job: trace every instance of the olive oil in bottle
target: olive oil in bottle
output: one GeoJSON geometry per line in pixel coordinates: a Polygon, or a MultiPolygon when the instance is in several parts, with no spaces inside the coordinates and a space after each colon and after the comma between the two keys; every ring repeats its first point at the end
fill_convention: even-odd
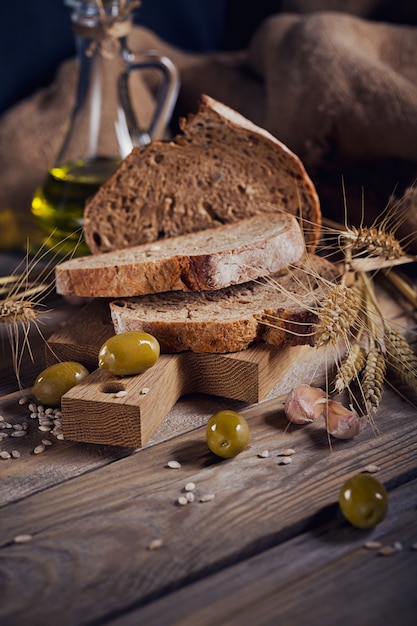
{"type": "MultiPolygon", "coordinates": [[[[105,157],[95,157],[91,159],[79,159],[50,169],[42,186],[36,192],[32,200],[32,213],[39,228],[48,235],[47,246],[51,247],[59,244],[60,250],[64,253],[72,251],[79,241],[82,231],[83,216],[85,203],[87,199],[94,195],[99,188],[110,176],[120,163],[121,159],[105,157]]],[[[86,244],[81,240],[76,249],[76,254],[89,254],[86,244]]]]}

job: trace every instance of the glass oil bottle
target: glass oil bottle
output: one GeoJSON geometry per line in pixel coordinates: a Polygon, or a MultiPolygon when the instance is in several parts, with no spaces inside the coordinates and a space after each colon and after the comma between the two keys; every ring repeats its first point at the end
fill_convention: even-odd
{"type": "Polygon", "coordinates": [[[42,186],[36,191],[32,201],[32,213],[38,226],[47,235],[46,244],[50,247],[59,246],[60,251],[65,254],[75,251],[77,255],[90,253],[82,240],[83,215],[85,203],[112,174],[134,146],[142,146],[164,135],[177,99],[179,84],[178,73],[170,60],[154,51],[145,52],[139,57],[134,56],[127,47],[127,36],[132,26],[132,10],[140,3],[135,0],[66,0],[66,4],[72,7],[72,22],[79,66],[78,86],[75,103],[67,134],[55,163],[49,170],[42,186]],[[137,122],[129,89],[129,76],[137,70],[156,70],[159,76],[154,115],[148,128],[141,128],[137,122]]]}

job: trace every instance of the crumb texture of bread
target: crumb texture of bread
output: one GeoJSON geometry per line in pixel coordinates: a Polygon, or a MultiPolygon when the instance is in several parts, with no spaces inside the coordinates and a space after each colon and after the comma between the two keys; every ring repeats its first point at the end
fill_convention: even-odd
{"type": "Polygon", "coordinates": [[[317,244],[321,225],[321,212],[316,190],[300,159],[267,131],[257,126],[233,110],[207,96],[202,96],[199,112],[182,121],[180,134],[171,142],[156,141],[145,147],[134,148],[111,177],[86,204],[84,215],[84,238],[93,254],[121,249],[201,230],[212,228],[262,213],[290,213],[300,220],[308,250],[313,252],[317,244]]]}
{"type": "Polygon", "coordinates": [[[150,333],[156,337],[164,353],[175,353],[187,350],[205,353],[226,353],[244,350],[257,342],[264,341],[279,348],[294,345],[313,344],[313,326],[317,319],[314,309],[325,295],[329,286],[340,278],[338,269],[323,258],[310,254],[288,270],[270,277],[214,291],[182,293],[174,292],[113,301],[109,303],[115,333],[136,330],[150,333]]]}
{"type": "Polygon", "coordinates": [[[241,283],[274,273],[299,260],[305,252],[304,238],[296,218],[290,215],[260,215],[216,228],[162,240],[157,242],[97,255],[74,258],[58,265],[55,270],[57,292],[62,295],[115,298],[171,291],[189,291],[216,290],[231,285],[241,283]]]}

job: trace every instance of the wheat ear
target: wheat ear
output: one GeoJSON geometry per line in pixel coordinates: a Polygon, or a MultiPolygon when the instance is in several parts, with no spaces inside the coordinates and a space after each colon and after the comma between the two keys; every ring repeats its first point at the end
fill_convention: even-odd
{"type": "Polygon", "coordinates": [[[317,348],[328,344],[335,345],[342,339],[346,337],[358,316],[361,306],[361,298],[356,288],[338,284],[331,288],[328,294],[320,304],[317,310],[318,323],[315,335],[317,348]]]}
{"type": "Polygon", "coordinates": [[[382,397],[384,381],[385,381],[386,361],[383,353],[376,347],[372,347],[366,355],[366,360],[361,382],[362,392],[366,407],[366,412],[376,411],[380,403],[382,397]]]}
{"type": "Polygon", "coordinates": [[[353,344],[338,368],[337,374],[334,380],[334,392],[341,393],[344,389],[348,388],[351,382],[359,375],[365,364],[366,357],[364,348],[358,343],[353,344]]]}
{"type": "Polygon", "coordinates": [[[417,358],[407,341],[399,331],[391,327],[386,327],[384,336],[386,351],[387,364],[392,367],[398,375],[401,381],[410,387],[412,390],[417,391],[417,358]]]}

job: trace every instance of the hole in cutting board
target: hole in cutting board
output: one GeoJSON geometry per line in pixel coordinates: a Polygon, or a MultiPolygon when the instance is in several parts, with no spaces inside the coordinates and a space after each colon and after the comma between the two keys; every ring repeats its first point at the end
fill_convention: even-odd
{"type": "Polygon", "coordinates": [[[125,391],[125,386],[122,382],[116,381],[108,381],[103,384],[102,388],[102,392],[111,394],[120,392],[121,391],[125,391]]]}

